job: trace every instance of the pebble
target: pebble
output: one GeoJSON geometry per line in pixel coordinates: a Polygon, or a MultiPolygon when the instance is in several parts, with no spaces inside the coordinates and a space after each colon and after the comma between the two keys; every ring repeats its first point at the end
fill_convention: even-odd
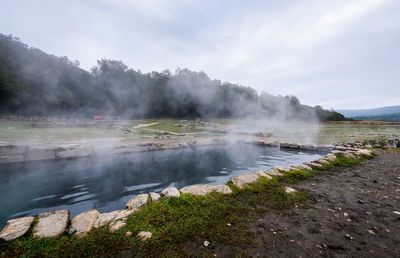
{"type": "Polygon", "coordinates": [[[209,241],[204,241],[203,245],[206,247],[208,247],[210,243],[209,241]]]}
{"type": "Polygon", "coordinates": [[[346,234],[345,237],[347,239],[353,240],[354,238],[349,235],[351,234],[346,234]]]}

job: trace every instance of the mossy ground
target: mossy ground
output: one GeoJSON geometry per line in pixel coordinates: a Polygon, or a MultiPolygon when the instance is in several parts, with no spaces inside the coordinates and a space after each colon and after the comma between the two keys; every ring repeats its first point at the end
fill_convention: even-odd
{"type": "Polygon", "coordinates": [[[204,196],[196,196],[183,194],[178,198],[163,199],[156,202],[149,202],[138,211],[130,216],[125,227],[115,233],[110,233],[107,227],[92,230],[89,235],[80,239],[64,235],[56,238],[40,239],[33,238],[31,232],[25,236],[10,242],[0,241],[0,256],[30,256],[67,256],[71,257],[96,256],[108,256],[125,254],[136,256],[188,256],[193,255],[183,247],[185,242],[198,240],[198,239],[231,246],[240,255],[240,247],[244,245],[256,245],[254,234],[250,229],[249,225],[255,218],[257,214],[262,214],[270,210],[279,210],[289,208],[306,200],[307,194],[300,192],[289,194],[284,191],[286,183],[294,183],[306,179],[334,166],[353,166],[359,164],[358,160],[349,158],[339,155],[335,161],[319,170],[306,171],[302,170],[296,170],[286,173],[281,177],[273,177],[272,181],[262,177],[256,182],[247,186],[243,190],[229,184],[233,191],[229,196],[215,193],[204,196]],[[141,230],[153,232],[153,237],[144,243],[135,236],[141,230]],[[127,231],[133,232],[132,236],[126,236],[127,231]]]}

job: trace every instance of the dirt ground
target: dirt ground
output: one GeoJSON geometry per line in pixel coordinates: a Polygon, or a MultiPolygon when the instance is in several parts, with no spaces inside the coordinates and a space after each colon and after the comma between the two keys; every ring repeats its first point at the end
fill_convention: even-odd
{"type": "Polygon", "coordinates": [[[400,214],[396,214],[392,211],[400,211],[400,153],[387,152],[379,151],[374,159],[365,161],[361,165],[351,168],[334,168],[314,178],[302,182],[292,187],[309,193],[309,200],[297,207],[288,210],[277,212],[268,212],[251,224],[251,229],[255,234],[258,246],[244,246],[240,247],[220,246],[216,243],[211,244],[208,248],[202,246],[197,250],[199,253],[210,252],[218,257],[228,257],[238,254],[238,248],[242,255],[257,257],[309,257],[313,256],[336,257],[400,257],[400,214]]]}

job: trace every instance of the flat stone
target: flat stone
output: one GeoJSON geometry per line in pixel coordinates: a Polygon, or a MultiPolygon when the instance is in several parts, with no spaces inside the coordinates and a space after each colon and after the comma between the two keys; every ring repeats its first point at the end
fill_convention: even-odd
{"type": "Polygon", "coordinates": [[[148,194],[140,194],[130,199],[126,204],[126,208],[129,210],[136,209],[142,206],[147,202],[148,198],[148,194]]]}
{"type": "Polygon", "coordinates": [[[299,149],[300,148],[300,144],[296,143],[280,143],[280,147],[283,148],[295,149],[299,149]]]}
{"type": "Polygon", "coordinates": [[[264,172],[265,171],[260,170],[256,170],[251,172],[253,173],[251,174],[255,174],[260,177],[266,177],[266,178],[271,180],[272,178],[272,177],[264,172]]]}
{"type": "Polygon", "coordinates": [[[311,162],[309,163],[303,163],[306,165],[313,168],[317,168],[322,167],[322,165],[317,163],[311,162]]]}
{"type": "Polygon", "coordinates": [[[156,201],[160,199],[161,197],[161,195],[157,193],[153,192],[150,192],[149,194],[150,198],[152,201],[156,201]]]}
{"type": "Polygon", "coordinates": [[[372,151],[365,149],[361,149],[357,150],[355,153],[354,151],[354,155],[358,156],[365,155],[370,156],[372,155],[372,151]]]}
{"type": "Polygon", "coordinates": [[[196,195],[204,195],[208,194],[212,192],[218,192],[223,194],[227,194],[232,193],[232,191],[228,186],[224,185],[215,185],[217,186],[211,185],[192,185],[190,186],[186,186],[179,190],[183,193],[184,193],[196,195]]]}
{"type": "Polygon", "coordinates": [[[30,161],[47,160],[51,160],[55,159],[56,155],[55,156],[55,151],[54,149],[44,148],[30,148],[30,146],[27,150],[26,154],[25,161],[30,161]]]}
{"type": "Polygon", "coordinates": [[[25,158],[24,155],[0,155],[0,164],[17,163],[24,162],[25,158]]]}
{"type": "Polygon", "coordinates": [[[73,158],[80,157],[84,157],[92,155],[93,151],[92,147],[88,146],[79,146],[79,147],[67,149],[56,152],[56,158],[61,159],[73,158]]]}
{"type": "Polygon", "coordinates": [[[299,149],[303,150],[307,150],[314,151],[317,149],[317,146],[310,144],[303,144],[299,146],[299,149]]]}
{"type": "Polygon", "coordinates": [[[295,169],[304,170],[309,171],[313,169],[309,166],[304,164],[294,164],[289,166],[295,169]]]}
{"type": "Polygon", "coordinates": [[[256,182],[259,176],[255,174],[249,173],[245,173],[247,174],[243,174],[230,178],[229,181],[230,182],[234,185],[240,188],[242,188],[247,184],[251,183],[256,182]]]}
{"type": "Polygon", "coordinates": [[[0,145],[0,156],[7,156],[20,155],[24,155],[26,151],[27,147],[28,146],[22,145],[16,145],[10,144],[6,144],[4,145],[0,145]]]}
{"type": "Polygon", "coordinates": [[[29,217],[25,217],[13,219],[7,221],[7,224],[0,233],[0,238],[6,241],[10,241],[22,236],[29,230],[34,219],[34,217],[30,216],[29,217]]]}
{"type": "Polygon", "coordinates": [[[38,219],[38,223],[34,226],[33,231],[33,235],[40,238],[49,237],[55,237],[60,235],[64,233],[67,227],[69,220],[69,210],[54,210],[52,211],[47,211],[39,214],[38,219]]]}
{"type": "Polygon", "coordinates": [[[285,188],[285,192],[288,193],[293,193],[298,191],[294,189],[286,186],[285,188]]]}
{"type": "Polygon", "coordinates": [[[144,242],[145,241],[151,238],[152,237],[152,233],[151,232],[141,231],[140,231],[137,236],[139,236],[137,237],[141,239],[140,240],[144,242]]]}
{"type": "Polygon", "coordinates": [[[265,141],[263,140],[255,140],[251,141],[252,144],[257,145],[264,146],[265,145],[265,141]]]}
{"type": "Polygon", "coordinates": [[[161,196],[168,198],[173,197],[179,197],[180,195],[180,194],[177,188],[173,187],[170,187],[165,189],[161,192],[161,196]]]}
{"type": "Polygon", "coordinates": [[[344,153],[344,151],[338,150],[334,150],[330,152],[335,155],[342,154],[344,153]]]}
{"type": "Polygon", "coordinates": [[[343,157],[347,158],[351,158],[355,159],[356,157],[356,156],[349,152],[346,152],[342,154],[345,156],[343,157]]]}
{"type": "Polygon", "coordinates": [[[335,161],[336,160],[336,156],[332,154],[329,154],[325,156],[324,159],[330,161],[335,161]]]}
{"type": "Polygon", "coordinates": [[[334,148],[334,146],[330,145],[319,145],[318,147],[317,145],[317,150],[320,151],[332,151],[334,148]]]}
{"type": "Polygon", "coordinates": [[[81,213],[74,217],[71,221],[71,228],[72,228],[76,230],[75,235],[80,238],[86,235],[92,229],[100,214],[96,209],[92,209],[81,213]]]}
{"type": "Polygon", "coordinates": [[[317,164],[326,165],[330,163],[326,160],[322,158],[321,159],[315,160],[314,163],[319,163],[317,164]]]}
{"type": "Polygon", "coordinates": [[[271,168],[279,171],[289,172],[294,169],[291,169],[293,168],[283,166],[273,166],[275,167],[271,168]]]}
{"type": "Polygon", "coordinates": [[[126,221],[129,216],[136,211],[135,209],[133,210],[122,210],[116,211],[116,214],[113,220],[113,221],[117,221],[120,220],[126,221]]]}
{"type": "Polygon", "coordinates": [[[356,151],[359,149],[351,147],[340,146],[336,146],[335,149],[341,151],[346,151],[350,150],[352,151],[356,151]]]}
{"type": "Polygon", "coordinates": [[[280,146],[278,142],[264,142],[264,146],[269,147],[279,147],[280,146]]]}
{"type": "Polygon", "coordinates": [[[95,223],[94,224],[94,228],[99,228],[108,225],[113,219],[114,221],[115,216],[120,212],[118,211],[112,211],[114,212],[104,213],[100,214],[97,219],[95,223]]]}
{"type": "Polygon", "coordinates": [[[270,169],[266,171],[265,172],[265,173],[271,176],[282,176],[284,175],[277,170],[275,169],[270,169]]]}
{"type": "Polygon", "coordinates": [[[109,226],[109,228],[110,232],[114,233],[116,231],[120,229],[126,225],[126,222],[121,220],[117,220],[119,221],[113,221],[109,226]]]}

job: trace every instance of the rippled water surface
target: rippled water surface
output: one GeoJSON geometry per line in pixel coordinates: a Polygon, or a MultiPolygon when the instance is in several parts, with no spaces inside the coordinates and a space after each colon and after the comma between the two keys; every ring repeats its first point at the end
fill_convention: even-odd
{"type": "Polygon", "coordinates": [[[152,191],[159,192],[166,187],[173,186],[178,188],[194,184],[224,184],[230,177],[257,169],[265,170],[275,165],[286,165],[310,161],[323,156],[318,153],[295,151],[284,151],[277,148],[266,148],[243,144],[202,147],[194,149],[167,150],[152,152],[146,152],[120,156],[110,156],[53,162],[41,162],[25,165],[0,165],[0,226],[4,225],[7,220],[11,218],[37,214],[43,211],[53,209],[67,209],[71,211],[71,216],[92,208],[97,208],[101,213],[124,208],[126,202],[134,195],[152,191]]]}

